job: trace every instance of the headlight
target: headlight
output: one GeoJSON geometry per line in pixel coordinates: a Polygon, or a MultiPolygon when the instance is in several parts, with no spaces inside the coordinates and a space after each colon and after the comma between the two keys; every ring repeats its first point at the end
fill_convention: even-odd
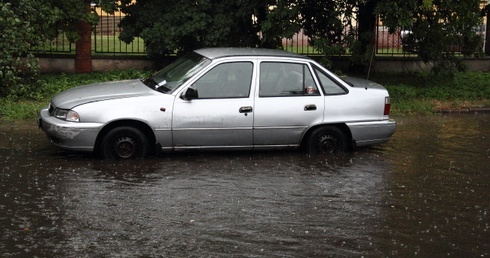
{"type": "Polygon", "coordinates": [[[69,110],[56,108],[53,113],[53,116],[59,119],[74,122],[79,122],[79,117],[78,113],[72,110],[69,110]]]}

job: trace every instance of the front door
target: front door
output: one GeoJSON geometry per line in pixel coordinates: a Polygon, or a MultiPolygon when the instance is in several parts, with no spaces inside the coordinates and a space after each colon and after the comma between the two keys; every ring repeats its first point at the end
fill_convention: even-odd
{"type": "Polygon", "coordinates": [[[253,144],[253,98],[250,93],[253,73],[253,62],[230,62],[216,65],[190,86],[197,91],[197,97],[190,100],[177,97],[174,105],[172,123],[173,144],[175,148],[251,148],[253,144]]]}

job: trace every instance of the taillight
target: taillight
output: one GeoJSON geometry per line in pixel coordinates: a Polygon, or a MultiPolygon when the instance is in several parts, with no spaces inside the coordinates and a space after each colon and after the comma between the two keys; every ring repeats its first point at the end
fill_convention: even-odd
{"type": "Polygon", "coordinates": [[[390,97],[385,97],[384,115],[389,115],[390,113],[391,105],[390,101],[390,97]]]}

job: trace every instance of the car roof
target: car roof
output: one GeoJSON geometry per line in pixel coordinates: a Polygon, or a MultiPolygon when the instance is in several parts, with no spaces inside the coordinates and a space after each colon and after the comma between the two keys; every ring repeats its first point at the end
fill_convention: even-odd
{"type": "Polygon", "coordinates": [[[297,58],[310,59],[306,56],[294,53],[280,50],[276,49],[256,48],[203,48],[205,49],[200,49],[193,51],[210,59],[214,59],[219,58],[237,56],[257,56],[278,57],[284,57],[297,58]]]}

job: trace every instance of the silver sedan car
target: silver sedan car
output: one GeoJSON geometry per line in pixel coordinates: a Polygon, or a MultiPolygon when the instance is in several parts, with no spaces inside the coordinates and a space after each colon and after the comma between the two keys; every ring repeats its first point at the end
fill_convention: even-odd
{"type": "Polygon", "coordinates": [[[99,83],[74,88],[60,93],[52,98],[51,103],[39,113],[38,124],[53,144],[67,150],[88,151],[109,159],[121,159],[140,158],[156,152],[195,149],[236,150],[241,149],[303,148],[310,153],[331,153],[348,150],[360,146],[387,142],[395,131],[397,123],[390,119],[390,98],[386,89],[380,85],[370,81],[352,78],[341,79],[308,57],[278,50],[234,48],[210,48],[197,50],[183,57],[146,79],[99,83]]]}

